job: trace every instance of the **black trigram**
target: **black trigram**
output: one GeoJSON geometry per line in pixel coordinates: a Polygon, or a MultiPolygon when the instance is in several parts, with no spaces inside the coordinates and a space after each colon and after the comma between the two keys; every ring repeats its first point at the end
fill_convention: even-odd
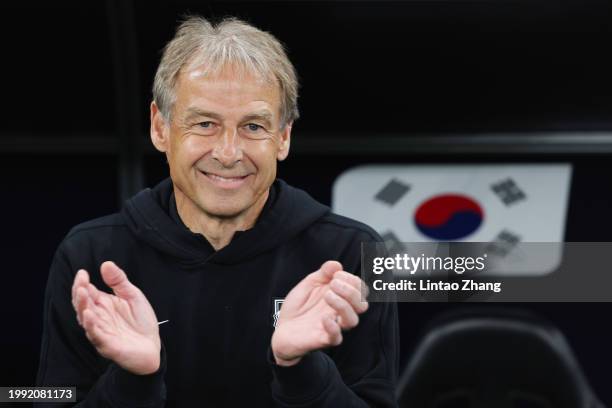
{"type": "Polygon", "coordinates": [[[403,252],[405,249],[403,245],[395,234],[391,231],[387,231],[381,235],[387,249],[390,254],[395,254],[403,252]]]}
{"type": "Polygon", "coordinates": [[[506,256],[520,242],[521,238],[520,236],[511,232],[507,230],[502,230],[497,236],[494,240],[489,243],[486,248],[487,253],[491,253],[502,257],[506,256]]]}
{"type": "Polygon", "coordinates": [[[375,195],[375,199],[383,202],[390,206],[394,205],[410,190],[410,186],[396,179],[392,179],[375,195]]]}
{"type": "Polygon", "coordinates": [[[502,200],[504,204],[508,206],[522,200],[526,199],[526,195],[517,185],[511,177],[506,179],[498,182],[491,185],[491,188],[496,195],[502,200]]]}

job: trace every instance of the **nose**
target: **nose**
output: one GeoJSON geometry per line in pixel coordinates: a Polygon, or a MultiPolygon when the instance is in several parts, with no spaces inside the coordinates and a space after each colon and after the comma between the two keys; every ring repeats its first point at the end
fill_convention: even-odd
{"type": "Polygon", "coordinates": [[[242,160],[242,149],[240,137],[235,129],[225,129],[219,136],[216,141],[212,154],[212,157],[220,162],[225,167],[233,167],[238,162],[242,160]]]}

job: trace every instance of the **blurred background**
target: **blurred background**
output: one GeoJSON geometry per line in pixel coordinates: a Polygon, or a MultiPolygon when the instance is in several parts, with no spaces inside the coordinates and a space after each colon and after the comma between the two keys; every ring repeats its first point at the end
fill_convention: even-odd
{"type": "MultiPolygon", "coordinates": [[[[581,0],[559,2],[498,0],[281,2],[259,1],[143,1],[111,0],[35,2],[4,1],[0,7],[0,23],[3,112],[0,122],[0,166],[4,182],[2,205],[4,220],[0,344],[0,386],[33,385],[38,362],[44,289],[51,259],[58,244],[71,227],[86,220],[117,211],[125,199],[142,188],[152,186],[169,174],[163,157],[153,149],[148,138],[150,89],[161,52],[183,14],[196,13],[215,19],[236,15],[272,33],[285,43],[301,79],[300,119],[294,126],[291,155],[279,168],[279,176],[330,206],[333,182],[342,172],[360,164],[571,163],[573,169],[564,241],[612,241],[612,52],[612,2],[581,0]]],[[[532,303],[511,305],[538,314],[553,323],[565,335],[594,390],[603,402],[612,403],[609,375],[612,359],[611,303],[532,303]]],[[[457,308],[456,304],[430,303],[422,304],[400,303],[402,368],[406,363],[432,317],[457,308]]]]}

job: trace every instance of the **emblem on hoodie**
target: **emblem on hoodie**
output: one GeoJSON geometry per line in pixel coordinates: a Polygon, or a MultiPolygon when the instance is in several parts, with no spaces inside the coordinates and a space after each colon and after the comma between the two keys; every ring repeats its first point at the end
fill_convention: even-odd
{"type": "Polygon", "coordinates": [[[278,319],[280,314],[280,310],[284,301],[284,298],[274,298],[273,301],[273,309],[274,311],[272,316],[273,318],[273,327],[277,326],[278,319]]]}

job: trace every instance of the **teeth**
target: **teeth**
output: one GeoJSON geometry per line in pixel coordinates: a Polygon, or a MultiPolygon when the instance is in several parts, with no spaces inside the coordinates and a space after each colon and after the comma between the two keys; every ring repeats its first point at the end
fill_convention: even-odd
{"type": "Polygon", "coordinates": [[[233,181],[241,179],[242,178],[238,177],[228,178],[212,174],[208,174],[209,177],[215,180],[221,181],[225,181],[225,182],[229,181],[233,181]]]}

